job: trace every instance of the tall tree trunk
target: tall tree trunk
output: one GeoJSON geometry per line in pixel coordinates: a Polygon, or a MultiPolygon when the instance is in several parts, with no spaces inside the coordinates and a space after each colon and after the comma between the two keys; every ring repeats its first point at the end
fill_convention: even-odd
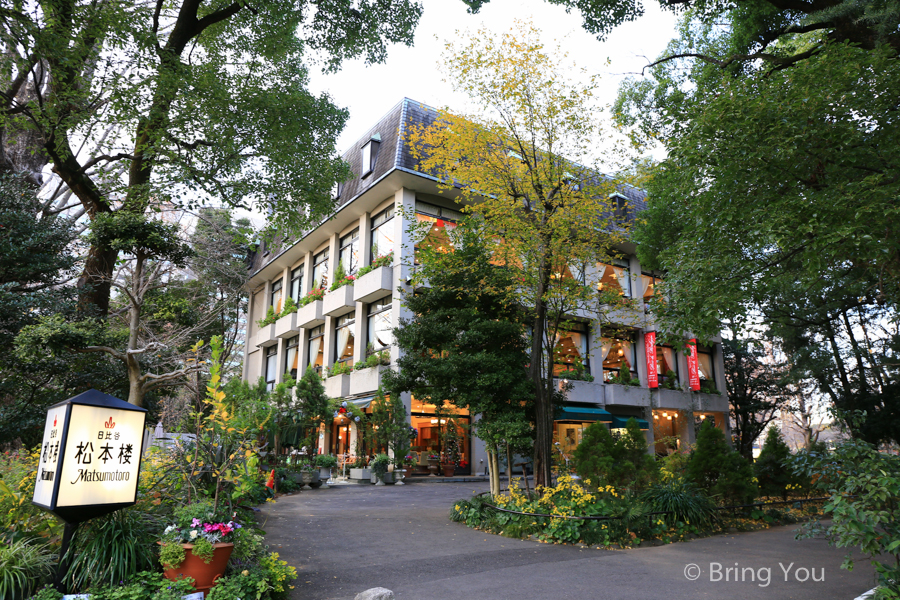
{"type": "MultiPolygon", "coordinates": [[[[549,280],[550,270],[549,263],[544,263],[541,269],[541,275],[535,299],[535,312],[529,373],[535,388],[535,428],[534,467],[535,487],[550,485],[552,480],[551,467],[552,421],[552,399],[548,392],[543,366],[543,342],[546,325],[547,308],[543,298],[549,280]]],[[[549,366],[552,372],[552,360],[549,366]]]]}

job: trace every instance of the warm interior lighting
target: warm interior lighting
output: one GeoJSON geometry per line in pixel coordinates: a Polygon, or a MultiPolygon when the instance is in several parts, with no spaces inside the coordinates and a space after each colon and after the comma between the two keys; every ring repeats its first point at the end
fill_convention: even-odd
{"type": "Polygon", "coordinates": [[[668,416],[667,419],[670,420],[673,418],[670,416],[668,416]]]}
{"type": "Polygon", "coordinates": [[[667,414],[667,412],[663,412],[663,416],[665,417],[669,416],[667,414]]]}
{"type": "Polygon", "coordinates": [[[654,419],[659,419],[659,415],[654,415],[654,419]]]}
{"type": "Polygon", "coordinates": [[[706,418],[706,415],[700,415],[700,419],[703,420],[706,418]]]}

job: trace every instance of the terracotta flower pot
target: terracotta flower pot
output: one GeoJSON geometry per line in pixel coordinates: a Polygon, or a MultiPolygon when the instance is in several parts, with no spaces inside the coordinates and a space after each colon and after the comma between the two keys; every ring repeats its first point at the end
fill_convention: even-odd
{"type": "Polygon", "coordinates": [[[201,559],[193,555],[192,550],[194,544],[184,543],[180,545],[185,549],[185,560],[176,569],[164,569],[165,577],[173,581],[186,577],[193,577],[195,590],[205,593],[216,585],[216,580],[223,575],[234,547],[234,543],[221,543],[213,544],[214,552],[212,560],[207,564],[201,559]]]}
{"type": "Polygon", "coordinates": [[[455,464],[442,464],[443,475],[446,477],[453,477],[455,470],[455,464]]]}

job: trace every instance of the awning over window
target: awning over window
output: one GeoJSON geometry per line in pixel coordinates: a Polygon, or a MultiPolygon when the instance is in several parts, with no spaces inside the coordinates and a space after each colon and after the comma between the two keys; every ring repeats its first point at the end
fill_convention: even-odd
{"type": "Polygon", "coordinates": [[[353,404],[358,407],[362,409],[368,408],[374,399],[375,395],[366,397],[348,400],[348,402],[353,404]]]}
{"type": "Polygon", "coordinates": [[[611,429],[616,429],[618,428],[625,429],[627,425],[627,421],[631,418],[635,418],[641,430],[649,430],[649,425],[648,421],[640,418],[632,417],[612,416],[612,421],[610,425],[611,429]]]}
{"type": "Polygon", "coordinates": [[[593,421],[611,422],[614,417],[607,411],[600,408],[596,408],[576,406],[563,406],[561,415],[558,420],[568,420],[588,422],[593,421]]]}

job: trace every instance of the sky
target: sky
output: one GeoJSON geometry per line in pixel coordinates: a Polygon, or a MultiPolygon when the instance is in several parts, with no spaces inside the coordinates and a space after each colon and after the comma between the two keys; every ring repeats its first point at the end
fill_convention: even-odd
{"type": "Polygon", "coordinates": [[[591,74],[600,75],[602,88],[599,98],[603,104],[611,104],[615,99],[619,82],[625,77],[640,72],[641,68],[660,54],[675,35],[676,18],[670,13],[663,13],[656,2],[645,3],[647,14],[637,21],[620,26],[603,43],[583,30],[581,18],[577,11],[567,14],[564,8],[538,0],[492,0],[476,15],[468,15],[462,0],[424,0],[424,13],[417,28],[413,48],[398,45],[390,48],[385,64],[367,66],[361,61],[347,61],[339,73],[325,75],[317,71],[310,73],[310,89],[315,93],[328,92],[337,105],[349,109],[350,118],[338,142],[338,149],[341,154],[405,96],[437,108],[465,105],[465,98],[454,94],[449,83],[443,81],[438,66],[445,41],[452,38],[455,31],[475,30],[484,26],[496,32],[508,30],[516,19],[529,19],[544,32],[546,47],[559,41],[571,60],[591,74]]]}

